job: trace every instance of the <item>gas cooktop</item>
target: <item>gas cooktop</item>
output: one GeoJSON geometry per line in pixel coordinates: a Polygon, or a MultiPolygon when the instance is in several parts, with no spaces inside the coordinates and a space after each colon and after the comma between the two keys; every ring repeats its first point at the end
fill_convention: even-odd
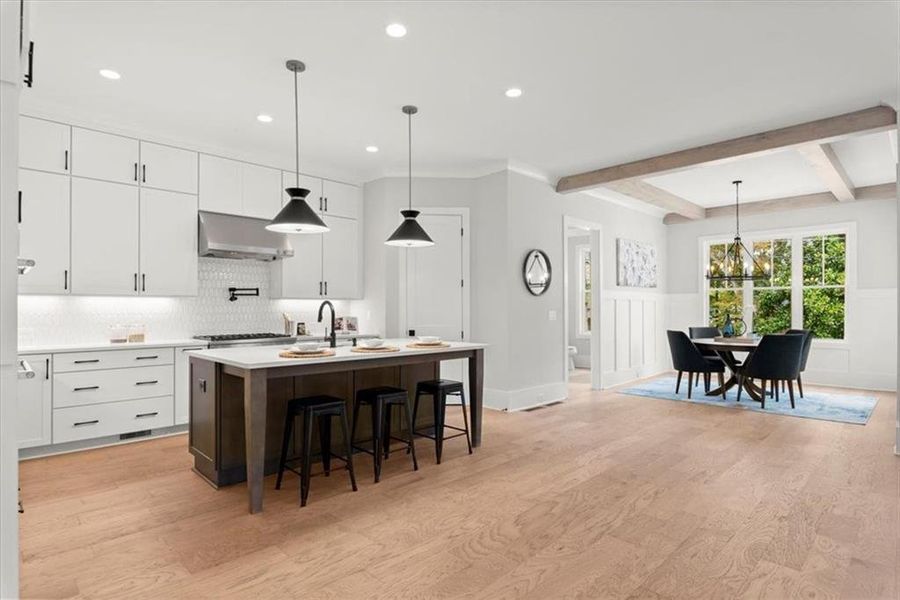
{"type": "Polygon", "coordinates": [[[196,339],[207,341],[211,347],[247,345],[256,345],[290,343],[296,338],[287,334],[267,333],[236,333],[234,334],[198,335],[193,337],[196,339]]]}

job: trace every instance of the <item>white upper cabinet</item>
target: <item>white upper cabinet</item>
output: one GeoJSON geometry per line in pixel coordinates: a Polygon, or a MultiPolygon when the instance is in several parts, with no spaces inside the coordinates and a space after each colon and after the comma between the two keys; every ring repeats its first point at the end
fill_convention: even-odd
{"type": "Polygon", "coordinates": [[[63,124],[22,116],[19,121],[20,126],[19,137],[19,166],[26,168],[64,174],[69,173],[72,164],[71,139],[71,127],[63,124]]]}
{"type": "Polygon", "coordinates": [[[142,189],[140,195],[140,275],[139,286],[141,295],[170,296],[196,295],[198,283],[197,254],[197,196],[153,189],[142,189]]]}
{"type": "Polygon", "coordinates": [[[324,284],[323,295],[327,297],[345,299],[360,297],[359,240],[358,220],[325,214],[324,219],[330,230],[322,235],[323,239],[323,276],[324,284]]]}
{"type": "Polygon", "coordinates": [[[242,163],[242,182],[241,186],[242,208],[241,215],[263,219],[271,219],[277,214],[281,207],[281,198],[285,195],[281,188],[281,175],[279,170],[246,163],[242,163]]]}
{"type": "Polygon", "coordinates": [[[359,214],[362,195],[362,191],[360,187],[336,182],[324,179],[322,192],[323,200],[322,212],[325,214],[353,218],[358,218],[359,214]]]}
{"type": "Polygon", "coordinates": [[[100,295],[138,295],[138,262],[139,216],[138,187],[87,179],[73,178],[71,197],[71,260],[72,266],[71,289],[73,293],[100,295]]]}
{"type": "Polygon", "coordinates": [[[140,141],[140,160],[141,164],[140,181],[142,187],[166,190],[191,194],[197,194],[198,164],[198,153],[174,147],[140,141]]]}
{"type": "Polygon", "coordinates": [[[139,141],[132,138],[73,127],[72,132],[72,175],[113,182],[137,185],[139,178],[139,141]]]}
{"type": "MultiPolygon", "coordinates": [[[[300,174],[299,179],[299,187],[311,190],[306,199],[309,206],[319,213],[322,210],[324,205],[322,195],[322,179],[300,174]]],[[[297,187],[297,177],[294,171],[282,171],[282,188],[281,205],[283,206],[289,198],[284,190],[288,188],[297,187]]]]}
{"type": "Polygon", "coordinates": [[[20,208],[19,243],[19,253],[21,257],[35,260],[35,266],[24,276],[19,278],[19,293],[64,294],[69,292],[70,274],[70,244],[69,219],[70,211],[69,186],[70,178],[64,175],[19,169],[20,208]]]}
{"type": "Polygon", "coordinates": [[[289,240],[294,252],[293,257],[272,262],[270,277],[270,295],[275,298],[319,298],[323,296],[324,282],[322,277],[323,255],[323,234],[289,234],[289,240]]]}
{"type": "Polygon", "coordinates": [[[25,448],[50,444],[52,440],[52,381],[50,377],[51,355],[30,355],[18,357],[25,360],[34,372],[34,377],[18,380],[16,401],[17,405],[16,424],[17,439],[19,448],[25,448]]]}
{"type": "Polygon", "coordinates": [[[200,210],[237,215],[241,214],[242,204],[242,171],[240,162],[209,155],[201,154],[199,161],[199,206],[200,210]]]}

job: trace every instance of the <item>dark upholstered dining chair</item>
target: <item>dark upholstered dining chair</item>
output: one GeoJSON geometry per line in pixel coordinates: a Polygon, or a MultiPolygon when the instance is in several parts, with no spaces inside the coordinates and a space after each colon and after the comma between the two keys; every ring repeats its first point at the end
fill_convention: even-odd
{"type": "MultiPolygon", "coordinates": [[[[700,339],[705,339],[718,337],[722,335],[721,331],[718,327],[706,326],[689,327],[688,334],[691,340],[700,339]]],[[[713,350],[703,348],[699,348],[702,355],[707,358],[721,361],[719,355],[713,350]]],[[[705,374],[704,377],[707,387],[708,387],[709,374],[705,374]]]]}
{"type": "Polygon", "coordinates": [[[799,377],[804,335],[786,334],[783,335],[764,335],[756,350],[746,362],[738,375],[739,379],[737,401],[741,400],[742,384],[744,378],[760,379],[762,384],[762,408],[765,408],[766,386],[767,380],[774,391],[776,402],[779,398],[778,384],[783,381],[787,383],[792,408],[795,408],[793,381],[799,377]]]}
{"type": "Polygon", "coordinates": [[[675,393],[679,392],[683,372],[688,372],[688,398],[691,398],[694,376],[704,375],[706,391],[709,391],[709,374],[718,373],[720,386],[722,386],[725,366],[723,361],[710,359],[704,356],[697,347],[684,332],[668,330],[667,334],[674,368],[678,371],[675,393]]]}
{"type": "Polygon", "coordinates": [[[804,396],[802,384],[802,373],[805,371],[809,355],[811,348],[811,344],[814,336],[811,330],[807,329],[790,329],[785,332],[785,334],[804,335],[804,340],[801,357],[800,370],[800,374],[798,374],[797,381],[800,397],[803,398],[804,396]]]}

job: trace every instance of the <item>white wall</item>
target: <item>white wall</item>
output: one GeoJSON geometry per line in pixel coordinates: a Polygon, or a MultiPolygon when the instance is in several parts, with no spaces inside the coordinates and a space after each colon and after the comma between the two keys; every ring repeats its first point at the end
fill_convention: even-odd
{"type": "MultiPolygon", "coordinates": [[[[814,342],[804,382],[891,390],[896,389],[897,373],[896,329],[897,325],[897,206],[893,201],[864,201],[764,215],[745,216],[741,218],[742,233],[827,225],[843,223],[856,223],[856,262],[847,266],[856,271],[856,285],[847,288],[846,342],[814,342]]],[[[733,236],[733,220],[720,218],[670,226],[668,238],[669,271],[668,284],[670,294],[669,327],[677,330],[705,323],[701,285],[701,265],[699,237],[715,235],[733,236]]]]}
{"type": "MultiPolygon", "coordinates": [[[[50,296],[19,295],[19,346],[70,344],[103,341],[107,340],[108,326],[116,324],[146,324],[149,339],[184,339],[200,334],[264,332],[282,333],[283,327],[282,312],[288,312],[299,321],[305,321],[312,333],[324,335],[325,325],[316,323],[319,300],[269,300],[269,264],[257,261],[210,258],[199,258],[198,295],[194,297],[170,297],[162,298],[140,297],[50,296]],[[234,302],[229,302],[227,289],[231,286],[260,288],[260,297],[242,297],[234,302]]],[[[338,316],[352,315],[349,301],[334,302],[338,316]]],[[[380,333],[382,330],[370,330],[363,333],[380,333]]]]}
{"type": "Polygon", "coordinates": [[[571,235],[567,242],[569,281],[568,297],[567,301],[569,314],[567,344],[577,349],[577,354],[574,359],[577,368],[590,368],[590,335],[579,335],[580,307],[581,300],[580,291],[582,273],[580,259],[580,247],[590,247],[590,235],[571,235]]]}
{"type": "MultiPolygon", "coordinates": [[[[605,313],[629,315],[619,327],[598,318],[603,330],[605,386],[664,369],[666,361],[660,360],[665,310],[665,255],[660,252],[660,287],[652,291],[618,288],[615,284],[615,237],[626,237],[654,243],[660,251],[665,249],[666,228],[658,218],[585,194],[559,195],[548,182],[507,170],[476,178],[416,178],[413,183],[414,207],[468,207],[470,211],[472,339],[491,344],[485,354],[485,404],[494,408],[517,409],[566,397],[564,353],[566,338],[563,318],[564,300],[561,272],[564,251],[563,222],[564,214],[603,224],[602,285],[605,313]],[[556,271],[550,289],[540,297],[531,296],[522,282],[522,262],[528,251],[535,248],[544,249],[556,271]]],[[[365,185],[366,300],[353,303],[353,311],[361,317],[361,327],[383,325],[388,335],[401,333],[398,299],[403,282],[398,278],[399,253],[416,251],[386,247],[383,242],[400,221],[399,210],[406,204],[406,181],[402,178],[384,178],[365,185]]]]}

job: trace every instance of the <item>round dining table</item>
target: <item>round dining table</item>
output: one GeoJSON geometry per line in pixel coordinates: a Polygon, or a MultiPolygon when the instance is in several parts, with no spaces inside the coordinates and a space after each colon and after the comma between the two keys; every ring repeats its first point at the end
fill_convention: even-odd
{"type": "Polygon", "coordinates": [[[722,360],[728,368],[731,374],[729,378],[719,387],[709,391],[707,396],[721,396],[737,385],[741,385],[751,399],[757,402],[762,402],[763,389],[754,383],[752,379],[739,377],[742,363],[734,356],[734,352],[747,353],[744,362],[752,356],[759,344],[759,339],[747,338],[742,337],[729,339],[717,338],[702,338],[691,340],[699,349],[714,351],[722,360]]]}

